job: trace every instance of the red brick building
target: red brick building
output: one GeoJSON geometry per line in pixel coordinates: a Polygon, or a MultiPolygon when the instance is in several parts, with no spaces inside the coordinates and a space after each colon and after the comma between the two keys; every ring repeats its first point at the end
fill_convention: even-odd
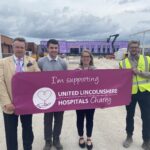
{"type": "Polygon", "coordinates": [[[1,43],[0,49],[0,53],[3,53],[1,55],[4,57],[8,56],[12,54],[12,45],[13,39],[4,35],[0,35],[0,45],[1,43]]]}
{"type": "Polygon", "coordinates": [[[27,49],[25,50],[32,52],[32,54],[36,54],[37,53],[38,45],[33,42],[28,42],[27,45],[27,49]]]}
{"type": "MultiPolygon", "coordinates": [[[[9,56],[13,54],[12,46],[13,40],[13,39],[9,37],[4,35],[0,35],[0,58],[9,56]]],[[[33,42],[27,42],[27,45],[26,49],[28,52],[26,53],[34,55],[37,54],[38,46],[39,45],[37,45],[33,42]]]]}

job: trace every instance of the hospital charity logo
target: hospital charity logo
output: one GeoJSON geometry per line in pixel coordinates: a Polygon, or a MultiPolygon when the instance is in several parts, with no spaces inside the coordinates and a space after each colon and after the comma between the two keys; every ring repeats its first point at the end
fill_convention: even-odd
{"type": "Polygon", "coordinates": [[[52,89],[45,87],[43,88],[41,88],[36,91],[33,96],[33,102],[35,106],[39,109],[45,110],[50,108],[54,105],[56,100],[56,95],[55,93],[52,89]]]}

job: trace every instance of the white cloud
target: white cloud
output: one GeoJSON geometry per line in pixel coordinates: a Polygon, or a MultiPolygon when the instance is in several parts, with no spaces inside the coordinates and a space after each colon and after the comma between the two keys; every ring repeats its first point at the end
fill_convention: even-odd
{"type": "Polygon", "coordinates": [[[113,1],[105,0],[57,0],[41,0],[43,1],[37,0],[18,0],[14,1],[10,0],[0,0],[0,32],[7,35],[15,36],[22,35],[20,36],[32,37],[41,39],[46,38],[52,38],[50,37],[61,39],[90,39],[88,40],[97,39],[102,39],[107,38],[110,34],[119,33],[121,34],[121,38],[124,39],[128,38],[128,35],[134,32],[138,32],[140,30],[144,30],[149,27],[148,23],[150,19],[150,0],[141,1],[143,0],[111,0],[113,1]]]}

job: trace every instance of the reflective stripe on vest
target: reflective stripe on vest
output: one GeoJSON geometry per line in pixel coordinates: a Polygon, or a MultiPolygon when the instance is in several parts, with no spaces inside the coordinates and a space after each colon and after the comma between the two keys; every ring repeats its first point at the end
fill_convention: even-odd
{"type": "Polygon", "coordinates": [[[122,62],[122,67],[126,69],[126,67],[125,58],[122,62]]]}
{"type": "MultiPolygon", "coordinates": [[[[149,70],[148,61],[146,56],[144,56],[145,68],[145,72],[148,72],[149,70]]],[[[122,67],[126,69],[127,67],[126,68],[125,58],[122,62],[122,67]]]]}
{"type": "Polygon", "coordinates": [[[146,56],[144,56],[145,68],[145,72],[148,72],[149,71],[148,60],[146,56]]]}
{"type": "Polygon", "coordinates": [[[150,83],[150,80],[147,79],[147,80],[134,82],[133,85],[136,85],[137,83],[138,82],[138,84],[145,84],[150,83]]]}
{"type": "MultiPolygon", "coordinates": [[[[134,75],[136,76],[133,76],[132,87],[132,94],[136,94],[138,91],[138,90],[142,92],[147,91],[149,91],[150,93],[150,79],[142,77],[138,75],[134,75]]],[[[140,55],[137,66],[137,69],[144,72],[149,72],[149,58],[145,56],[141,55],[140,55]]],[[[130,60],[127,58],[123,60],[120,63],[121,68],[127,69],[128,67],[129,69],[132,68],[130,60]]]]}

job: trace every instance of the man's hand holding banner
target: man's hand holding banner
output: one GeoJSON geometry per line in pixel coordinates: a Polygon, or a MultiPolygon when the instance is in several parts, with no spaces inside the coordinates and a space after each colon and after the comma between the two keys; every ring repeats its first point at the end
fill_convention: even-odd
{"type": "Polygon", "coordinates": [[[15,106],[15,114],[31,114],[38,113],[53,112],[69,110],[88,109],[97,108],[114,107],[112,106],[128,105],[131,100],[132,76],[132,71],[125,69],[117,69],[113,70],[109,69],[107,70],[86,70],[58,71],[43,72],[39,72],[29,73],[31,72],[23,73],[19,73],[14,76],[12,80],[12,84],[13,102],[15,106]]]}

